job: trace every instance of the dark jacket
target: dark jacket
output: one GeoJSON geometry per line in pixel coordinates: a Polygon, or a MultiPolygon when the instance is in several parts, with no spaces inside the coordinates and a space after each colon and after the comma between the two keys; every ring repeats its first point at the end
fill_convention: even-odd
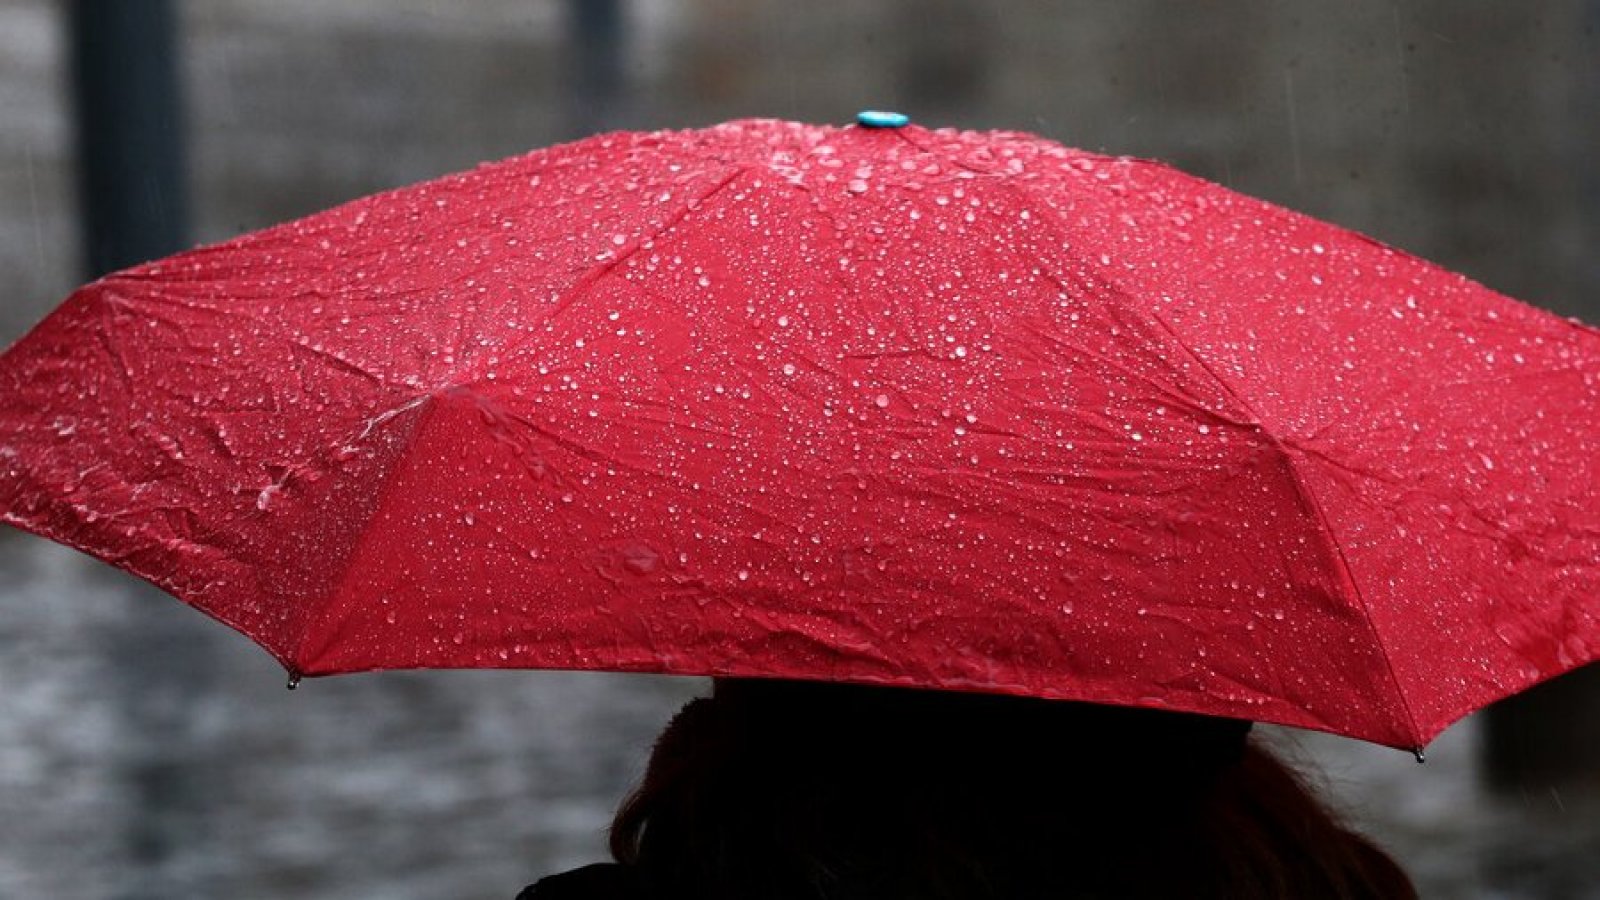
{"type": "Polygon", "coordinates": [[[547,877],[528,887],[518,894],[516,900],[645,900],[648,896],[627,868],[613,863],[592,864],[569,872],[547,877]]]}

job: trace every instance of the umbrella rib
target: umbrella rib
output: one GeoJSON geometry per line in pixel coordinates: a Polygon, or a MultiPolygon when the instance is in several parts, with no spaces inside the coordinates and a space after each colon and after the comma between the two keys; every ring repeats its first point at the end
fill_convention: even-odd
{"type": "MultiPolygon", "coordinates": [[[[663,473],[620,456],[606,454],[553,430],[541,426],[525,416],[501,407],[495,412],[518,423],[531,432],[540,436],[575,456],[594,462],[608,463],[642,476],[652,478],[681,487],[681,482],[669,477],[663,473]]],[[[733,501],[742,508],[760,515],[764,519],[772,523],[785,524],[784,520],[743,501],[733,501]]],[[[721,432],[710,429],[698,429],[706,432],[735,437],[739,436],[730,432],[721,432]]]]}
{"type": "Polygon", "coordinates": [[[1168,335],[1174,345],[1190,358],[1215,381],[1218,387],[1250,414],[1258,431],[1284,459],[1290,484],[1298,498],[1315,520],[1327,548],[1331,550],[1337,562],[1337,570],[1342,582],[1354,597],[1363,612],[1362,618],[1381,653],[1394,693],[1402,708],[1410,735],[1420,746],[1422,733],[1405,692],[1402,688],[1390,654],[1371,614],[1371,609],[1354,578],[1349,562],[1317,498],[1301,477],[1295,462],[1305,450],[1284,440],[1260,423],[1260,418],[1246,400],[1176,333],[1166,321],[1152,311],[1148,318],[1168,335]]]}
{"type": "Polygon", "coordinates": [[[1365,613],[1363,619],[1379,648],[1395,694],[1401,705],[1411,737],[1417,742],[1415,749],[1420,749],[1423,742],[1422,732],[1408,698],[1401,686],[1390,654],[1371,614],[1371,609],[1355,580],[1343,548],[1335,538],[1330,524],[1313,491],[1305,484],[1295,464],[1296,455],[1290,452],[1291,448],[1297,449],[1264,429],[1262,433],[1285,458],[1291,484],[1299,497],[1314,517],[1327,545],[1337,557],[1339,575],[1365,613]]]}
{"type": "MultiPolygon", "coordinates": [[[[1325,545],[1333,554],[1340,579],[1363,612],[1362,618],[1381,653],[1393,692],[1401,706],[1410,737],[1420,743],[1421,730],[1396,672],[1393,660],[1371,615],[1371,609],[1355,580],[1348,561],[1316,497],[1302,479],[1296,465],[1297,458],[1290,446],[1264,426],[1257,412],[1240,393],[1192,348],[1181,337],[1159,313],[1152,309],[1139,320],[1152,322],[1160,332],[1164,332],[1170,344],[1201,368],[1218,388],[1249,416],[1250,421],[1244,424],[1258,431],[1284,459],[1290,485],[1299,501],[1315,520],[1325,545]]],[[[1107,293],[1123,306],[1131,307],[1128,293],[1110,278],[1103,278],[1107,293]]],[[[1047,202],[1037,204],[1062,235],[1069,233],[1066,225],[1047,202]]],[[[1024,197],[1032,197],[1033,192],[1018,184],[1001,180],[1001,188],[1024,197]]]]}
{"type": "MultiPolygon", "coordinates": [[[[1200,412],[1234,424],[1253,424],[1236,422],[1171,387],[1119,362],[1111,355],[1099,352],[1088,346],[1068,344],[1060,338],[1025,320],[1021,326],[1036,337],[1054,347],[1065,348],[1080,355],[1092,357],[1095,361],[1115,370],[1119,374],[1138,381],[1165,397],[1173,405],[1189,410],[1200,412]]],[[[1045,272],[1045,276],[1064,289],[1070,286],[1056,278],[1053,273],[1045,272]]],[[[1114,285],[1107,283],[1108,289],[1121,295],[1114,285]]]]}
{"type": "MultiPolygon", "coordinates": [[[[1177,403],[1189,408],[1197,408],[1226,419],[1203,403],[1198,403],[1145,375],[1115,362],[1107,355],[1095,353],[1088,347],[1076,347],[1078,351],[1093,354],[1098,361],[1115,368],[1119,373],[1135,378],[1177,403]]],[[[1187,356],[1197,361],[1218,385],[1250,415],[1251,421],[1237,424],[1253,425],[1260,421],[1254,410],[1238,395],[1186,345],[1181,342],[1164,320],[1153,312],[1148,316],[1183,348],[1187,356]]],[[[1041,214],[1053,223],[1055,231],[1064,236],[1070,232],[1066,224],[1049,204],[1034,202],[1029,206],[1036,206],[1041,214]]],[[[1039,200],[1030,191],[1021,186],[997,177],[990,182],[1013,195],[1033,201],[1039,200]]],[[[1110,278],[1101,276],[1100,283],[1106,292],[1131,308],[1133,304],[1126,302],[1129,294],[1110,278]]],[[[1065,291],[1078,287],[1049,269],[1041,268],[1040,273],[1065,291]]],[[[1042,331],[1032,324],[1024,324],[1032,333],[1053,344],[1061,343],[1059,339],[1042,331]]],[[[950,159],[953,164],[981,174],[994,175],[958,160],[950,159]]]]}
{"type": "MultiPolygon", "coordinates": [[[[741,176],[756,169],[752,164],[742,162],[700,195],[689,199],[674,215],[605,261],[590,267],[577,278],[563,296],[558,299],[548,314],[552,318],[563,312],[580,299],[602,278],[643,249],[645,245],[653,242],[675,228],[692,213],[701,209],[707,202],[727,188],[741,176]]],[[[501,349],[501,356],[512,357],[536,337],[531,334],[501,349]]]]}
{"type": "Polygon", "coordinates": [[[297,351],[320,360],[327,367],[366,379],[380,386],[387,386],[386,382],[379,376],[356,363],[326,349],[301,341],[289,341],[287,345],[290,349],[292,354],[297,351]]]}
{"type": "Polygon", "coordinates": [[[325,602],[318,608],[313,608],[293,640],[285,642],[285,652],[272,651],[294,677],[309,674],[320,674],[309,671],[308,646],[312,635],[320,632],[319,641],[326,643],[327,624],[344,617],[351,600],[342,596],[346,580],[372,535],[370,524],[381,515],[389,501],[392,487],[397,480],[395,469],[403,467],[409,450],[419,436],[425,433],[429,421],[437,409],[440,396],[430,392],[419,396],[399,407],[369,419],[357,440],[364,440],[374,428],[412,410],[419,410],[403,447],[395,455],[395,461],[376,486],[377,496],[365,521],[354,525],[359,530],[336,578],[332,579],[330,589],[321,599],[325,602]]]}

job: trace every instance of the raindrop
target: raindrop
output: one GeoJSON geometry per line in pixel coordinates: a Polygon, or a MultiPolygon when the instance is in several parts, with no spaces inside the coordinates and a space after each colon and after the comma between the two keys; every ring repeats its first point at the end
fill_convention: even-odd
{"type": "Polygon", "coordinates": [[[660,563],[660,555],[652,548],[640,542],[626,547],[623,552],[623,565],[631,572],[642,575],[648,574],[656,570],[660,563]]]}
{"type": "Polygon", "coordinates": [[[267,510],[272,503],[274,497],[280,489],[280,485],[272,484],[262,489],[259,493],[256,502],[256,506],[258,510],[263,511],[267,510]]]}

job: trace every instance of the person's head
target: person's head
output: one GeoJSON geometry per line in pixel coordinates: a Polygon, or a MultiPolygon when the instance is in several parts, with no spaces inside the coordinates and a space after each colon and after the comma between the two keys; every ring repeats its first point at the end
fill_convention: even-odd
{"type": "Polygon", "coordinates": [[[990,695],[780,681],[718,680],[712,697],[691,702],[671,723],[657,744],[643,783],[620,811],[612,828],[612,853],[663,897],[787,900],[1008,900],[1145,897],[1230,898],[1408,898],[1416,894],[1398,866],[1366,840],[1341,826],[1282,764],[1247,740],[1250,723],[1202,716],[990,695]]]}

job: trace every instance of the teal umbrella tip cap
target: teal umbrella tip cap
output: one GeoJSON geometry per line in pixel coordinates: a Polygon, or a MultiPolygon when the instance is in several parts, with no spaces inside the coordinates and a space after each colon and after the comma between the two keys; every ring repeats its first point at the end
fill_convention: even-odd
{"type": "Polygon", "coordinates": [[[870,109],[861,111],[857,115],[857,123],[862,126],[870,128],[897,128],[905,126],[910,122],[909,117],[903,113],[870,109]]]}

